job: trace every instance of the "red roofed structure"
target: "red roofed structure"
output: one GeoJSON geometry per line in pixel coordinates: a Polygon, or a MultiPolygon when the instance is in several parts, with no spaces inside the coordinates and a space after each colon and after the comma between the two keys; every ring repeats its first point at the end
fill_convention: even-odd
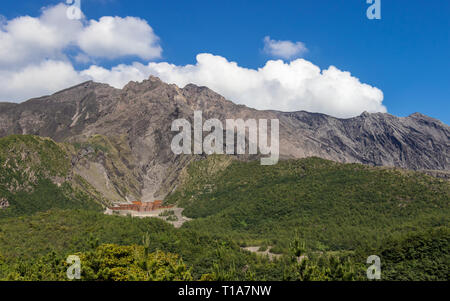
{"type": "Polygon", "coordinates": [[[132,203],[125,203],[117,204],[112,207],[108,208],[111,210],[116,211],[124,211],[126,210],[140,212],[147,212],[159,209],[170,208],[174,207],[172,206],[174,205],[165,206],[161,205],[163,204],[163,200],[156,200],[152,202],[133,201],[132,203]]]}

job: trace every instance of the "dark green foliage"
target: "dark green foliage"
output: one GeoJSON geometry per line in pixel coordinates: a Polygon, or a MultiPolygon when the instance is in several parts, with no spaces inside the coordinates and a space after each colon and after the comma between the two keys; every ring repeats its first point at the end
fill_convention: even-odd
{"type": "Polygon", "coordinates": [[[65,280],[65,272],[67,267],[61,264],[68,255],[77,253],[92,254],[100,244],[136,245],[143,244],[144,253],[153,253],[159,250],[180,255],[184,262],[191,268],[193,279],[215,280],[365,280],[365,261],[368,255],[379,254],[382,259],[382,279],[389,280],[448,280],[448,250],[449,229],[444,228],[422,233],[412,233],[405,238],[401,237],[388,240],[373,248],[362,248],[353,253],[312,251],[298,236],[290,241],[288,254],[272,261],[260,256],[243,251],[229,238],[212,236],[183,229],[176,229],[159,219],[138,219],[127,217],[109,216],[93,212],[78,210],[54,210],[18,218],[7,218],[0,220],[0,279],[33,280],[65,280]]]}
{"type": "Polygon", "coordinates": [[[362,261],[369,254],[378,255],[381,259],[382,280],[413,280],[417,281],[446,280],[450,279],[450,229],[446,226],[437,228],[402,234],[393,235],[382,242],[376,247],[367,247],[359,250],[353,260],[362,261]]]}
{"type": "Polygon", "coordinates": [[[0,139],[0,198],[8,201],[9,207],[0,210],[0,217],[17,216],[29,214],[54,208],[68,209],[81,208],[93,210],[101,210],[101,205],[89,195],[73,187],[68,178],[71,167],[69,157],[62,148],[50,139],[25,135],[13,135],[0,139]]]}
{"type": "Polygon", "coordinates": [[[59,254],[52,251],[45,255],[39,256],[31,260],[18,259],[14,261],[6,261],[2,264],[0,261],[0,280],[17,281],[54,281],[67,279],[66,274],[67,268],[64,263],[64,258],[59,254]]]}
{"type": "Polygon", "coordinates": [[[14,194],[7,191],[0,191],[0,196],[4,196],[9,202],[11,206],[6,209],[0,210],[0,218],[25,215],[48,210],[53,208],[68,209],[79,209],[83,208],[97,211],[101,210],[102,206],[85,193],[73,188],[69,183],[64,183],[59,187],[47,179],[40,179],[33,187],[32,192],[19,191],[14,194]]]}
{"type": "Polygon", "coordinates": [[[376,168],[355,164],[341,164],[316,158],[282,161],[273,166],[261,166],[258,161],[248,163],[235,161],[215,176],[208,178],[202,176],[207,160],[193,163],[188,170],[190,180],[185,181],[183,188],[172,196],[180,205],[186,207],[184,214],[195,219],[182,227],[200,232],[221,235],[230,235],[237,240],[256,245],[265,244],[275,246],[274,250],[287,252],[289,242],[295,229],[300,229],[301,238],[313,249],[321,251],[355,249],[367,242],[376,243],[382,240],[387,233],[395,232],[404,233],[426,227],[447,225],[449,221],[450,186],[448,182],[417,173],[390,169],[376,168]]]}
{"type": "Polygon", "coordinates": [[[193,268],[192,274],[196,278],[200,278],[202,274],[210,272],[213,261],[218,260],[216,248],[220,241],[225,242],[227,254],[236,260],[236,266],[241,267],[250,262],[256,262],[258,258],[253,254],[243,253],[235,243],[221,238],[200,234],[187,230],[179,230],[161,220],[151,218],[144,219],[107,215],[90,211],[76,210],[54,210],[43,212],[30,216],[0,219],[0,251],[5,261],[12,263],[19,261],[34,261],[34,259],[52,252],[66,256],[70,254],[92,250],[98,244],[109,243],[124,245],[142,244],[142,237],[148,232],[148,252],[161,251],[179,254],[188,265],[193,268]]]}

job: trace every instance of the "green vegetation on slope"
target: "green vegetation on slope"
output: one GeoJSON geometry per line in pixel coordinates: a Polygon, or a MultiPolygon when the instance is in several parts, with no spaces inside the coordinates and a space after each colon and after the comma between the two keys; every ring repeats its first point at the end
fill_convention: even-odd
{"type": "Polygon", "coordinates": [[[2,170],[9,169],[10,173],[1,175],[1,179],[2,183],[21,184],[25,184],[33,181],[33,174],[36,176],[55,177],[66,177],[70,171],[70,161],[66,153],[51,139],[28,135],[12,135],[0,139],[0,159],[2,163],[2,170]],[[30,171],[34,172],[31,174],[30,171]]]}
{"type": "Polygon", "coordinates": [[[189,176],[182,187],[170,197],[169,202],[177,202],[181,207],[185,207],[184,214],[195,219],[183,226],[194,231],[219,235],[229,235],[241,244],[266,245],[275,246],[271,252],[287,252],[289,242],[295,229],[299,229],[301,236],[311,248],[321,251],[336,250],[353,250],[362,245],[375,244],[381,241],[392,232],[405,233],[423,228],[448,225],[449,215],[450,186],[448,182],[418,173],[393,169],[375,168],[358,164],[341,164],[317,158],[282,161],[273,166],[263,166],[256,162],[243,162],[235,161],[219,172],[211,175],[204,172],[210,163],[222,159],[216,156],[191,164],[187,172],[189,176]]]}
{"type": "MultiPolygon", "coordinates": [[[[13,135],[0,139],[0,199],[8,202],[9,206],[0,210],[0,217],[25,215],[54,208],[82,208],[94,210],[100,210],[101,206],[98,201],[81,189],[79,185],[71,181],[71,166],[69,157],[63,148],[50,139],[25,135],[13,135]]],[[[75,177],[78,182],[88,187],[88,184],[75,177]]]]}

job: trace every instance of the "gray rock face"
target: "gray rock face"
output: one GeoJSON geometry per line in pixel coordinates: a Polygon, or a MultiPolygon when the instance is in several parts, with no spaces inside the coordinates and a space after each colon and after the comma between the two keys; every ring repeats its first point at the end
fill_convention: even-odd
{"type": "Polygon", "coordinates": [[[340,162],[354,162],[383,166],[394,166],[411,169],[450,170],[450,127],[437,120],[418,113],[405,117],[396,117],[389,114],[378,113],[372,114],[364,113],[357,117],[346,119],[340,119],[318,113],[296,112],[260,111],[232,103],[210,89],[190,84],[183,88],[167,84],[154,77],[140,83],[130,82],[122,89],[116,89],[105,84],[86,82],[48,96],[32,99],[19,104],[0,103],[0,137],[12,134],[31,134],[50,137],[57,141],[76,142],[85,140],[94,135],[103,135],[109,137],[125,137],[126,149],[132,150],[130,155],[118,154],[142,184],[140,197],[150,200],[164,197],[176,185],[178,174],[192,160],[199,157],[174,155],[169,146],[175,133],[170,130],[172,121],[179,117],[192,121],[194,109],[203,111],[203,118],[234,119],[264,118],[271,119],[278,118],[280,122],[280,158],[299,158],[315,156],[340,162]]]}
{"type": "Polygon", "coordinates": [[[306,155],[313,155],[341,162],[358,162],[366,164],[384,166],[395,166],[410,169],[425,169],[448,170],[450,166],[450,128],[446,125],[437,120],[417,113],[403,118],[381,113],[370,114],[364,113],[360,116],[348,119],[339,119],[324,115],[301,112],[295,113],[282,113],[280,119],[288,118],[282,124],[289,123],[295,130],[294,135],[301,139],[295,139],[291,155],[295,157],[302,156],[300,152],[304,151],[306,155]]]}

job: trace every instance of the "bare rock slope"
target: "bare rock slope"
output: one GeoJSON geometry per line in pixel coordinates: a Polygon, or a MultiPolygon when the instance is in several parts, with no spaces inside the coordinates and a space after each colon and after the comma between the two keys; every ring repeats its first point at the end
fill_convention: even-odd
{"type": "Polygon", "coordinates": [[[170,129],[172,121],[178,118],[193,120],[193,110],[202,110],[204,118],[233,119],[263,118],[280,120],[280,154],[282,158],[299,158],[315,156],[340,162],[354,162],[382,166],[394,166],[411,169],[450,170],[450,127],[437,120],[418,113],[406,117],[396,117],[389,114],[377,113],[372,114],[366,113],[354,118],[340,119],[318,113],[296,112],[260,111],[232,103],[210,89],[190,84],[183,88],[167,84],[154,77],[140,83],[130,82],[122,89],[116,89],[107,85],[89,81],[48,96],[32,99],[19,104],[0,103],[0,137],[12,134],[29,134],[50,137],[57,141],[70,143],[73,147],[73,169],[111,200],[128,200],[137,199],[152,200],[162,198],[176,186],[180,172],[191,161],[200,157],[174,155],[169,147],[174,134],[170,129]]]}

